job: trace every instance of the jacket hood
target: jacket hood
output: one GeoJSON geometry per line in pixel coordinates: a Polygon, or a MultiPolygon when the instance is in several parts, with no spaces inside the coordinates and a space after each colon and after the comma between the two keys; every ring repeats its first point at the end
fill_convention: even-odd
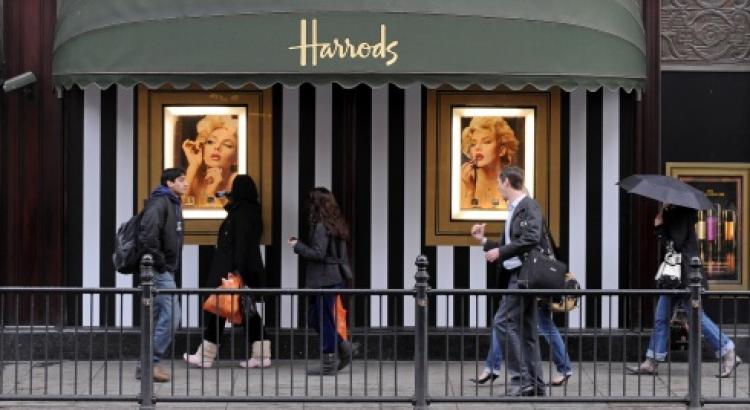
{"type": "Polygon", "coordinates": [[[151,198],[161,197],[165,196],[172,202],[179,205],[181,200],[167,187],[163,185],[159,185],[151,194],[151,198]]]}

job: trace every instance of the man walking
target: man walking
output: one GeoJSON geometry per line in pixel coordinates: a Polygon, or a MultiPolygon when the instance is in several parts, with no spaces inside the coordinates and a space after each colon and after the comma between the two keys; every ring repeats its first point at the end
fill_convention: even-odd
{"type": "MultiPolygon", "coordinates": [[[[542,241],[543,223],[539,204],[533,199],[525,194],[523,169],[513,166],[507,166],[501,172],[498,179],[498,187],[502,197],[508,204],[509,215],[505,225],[505,232],[497,242],[485,238],[484,223],[472,226],[472,236],[483,244],[487,261],[492,262],[499,261],[498,270],[508,278],[508,289],[518,289],[518,276],[526,253],[540,245],[542,241]]],[[[532,296],[506,295],[502,299],[494,320],[494,334],[508,350],[507,369],[511,377],[510,386],[506,394],[512,396],[544,396],[544,386],[537,332],[537,313],[536,298],[532,296]]]]}
{"type": "MultiPolygon", "coordinates": [[[[156,289],[176,289],[175,275],[180,273],[183,241],[183,222],[180,198],[187,190],[188,186],[184,170],[177,168],[168,168],[163,171],[160,185],[152,192],[140,219],[138,239],[144,253],[153,255],[155,272],[154,285],[156,289]]],[[[165,354],[172,340],[173,334],[181,318],[180,305],[175,295],[158,294],[154,302],[154,309],[153,380],[157,382],[168,382],[171,376],[158,364],[165,354]]],[[[140,378],[140,369],[136,370],[136,378],[140,378]]]]}

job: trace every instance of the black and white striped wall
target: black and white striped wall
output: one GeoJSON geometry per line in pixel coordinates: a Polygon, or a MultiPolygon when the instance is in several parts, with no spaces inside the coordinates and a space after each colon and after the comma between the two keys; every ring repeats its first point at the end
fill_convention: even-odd
{"type": "MultiPolygon", "coordinates": [[[[300,287],[300,265],[284,239],[305,232],[302,210],[306,193],[312,186],[331,186],[335,193],[345,182],[353,186],[350,198],[338,198],[350,216],[353,234],[353,255],[357,287],[379,289],[412,288],[416,256],[422,252],[430,258],[431,286],[438,288],[484,288],[496,286],[494,268],[485,263],[481,247],[425,246],[423,236],[423,108],[423,88],[417,85],[404,89],[393,86],[374,88],[362,86],[347,91],[337,85],[315,86],[307,84],[296,88],[274,87],[274,243],[262,249],[271,284],[283,288],[300,287]]],[[[623,196],[615,184],[626,173],[631,162],[635,96],[619,91],[601,90],[594,92],[577,90],[563,94],[563,151],[561,229],[560,244],[583,287],[613,289],[623,287],[628,245],[622,243],[623,196]]],[[[81,163],[68,178],[69,206],[82,208],[80,214],[73,213],[72,241],[80,241],[80,246],[69,246],[70,284],[86,287],[131,287],[135,278],[114,272],[110,263],[115,228],[133,214],[136,202],[135,191],[137,107],[133,88],[115,87],[105,90],[89,86],[82,91],[66,92],[66,103],[75,111],[74,99],[82,100],[82,113],[68,113],[66,122],[80,121],[81,136],[72,131],[67,143],[82,147],[70,151],[69,159],[81,163]]],[[[482,298],[471,303],[440,299],[430,314],[434,326],[487,326],[496,307],[482,298]]],[[[368,318],[361,306],[356,306],[356,324],[374,326],[408,326],[414,323],[413,303],[372,297],[368,318]]],[[[213,247],[189,245],[184,248],[183,269],[177,283],[184,288],[200,287],[207,276],[213,247]]],[[[84,323],[133,325],[135,318],[132,297],[124,296],[121,310],[105,308],[97,297],[83,299],[83,312],[93,307],[93,316],[82,318],[84,323]]],[[[618,326],[617,303],[601,303],[594,319],[591,302],[583,307],[585,323],[580,323],[578,312],[569,316],[571,327],[607,325],[618,326]]],[[[300,310],[285,300],[279,313],[283,327],[297,325],[300,310]]],[[[198,325],[200,312],[197,299],[183,305],[183,325],[198,325]]]]}

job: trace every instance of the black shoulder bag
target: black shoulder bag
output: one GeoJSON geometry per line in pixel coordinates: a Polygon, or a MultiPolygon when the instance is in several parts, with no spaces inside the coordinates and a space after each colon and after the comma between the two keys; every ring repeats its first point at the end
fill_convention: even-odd
{"type": "Polygon", "coordinates": [[[548,248],[544,250],[541,245],[527,253],[522,264],[518,279],[519,287],[529,289],[563,289],[565,286],[565,275],[568,269],[566,264],[556,259],[552,245],[552,241],[547,228],[546,223],[542,220],[543,238],[546,240],[548,248]]]}

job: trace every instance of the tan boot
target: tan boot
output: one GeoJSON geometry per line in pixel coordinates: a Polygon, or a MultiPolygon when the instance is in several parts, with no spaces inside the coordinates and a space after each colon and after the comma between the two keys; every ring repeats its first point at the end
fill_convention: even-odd
{"type": "Polygon", "coordinates": [[[247,368],[261,368],[259,367],[268,368],[271,364],[271,345],[270,340],[258,341],[252,343],[252,355],[250,359],[246,361],[242,361],[239,363],[240,367],[247,368]]]}
{"type": "Polygon", "coordinates": [[[169,373],[160,366],[158,365],[154,365],[153,368],[153,381],[156,382],[166,382],[170,381],[170,377],[169,373]]]}
{"type": "Polygon", "coordinates": [[[204,339],[192,356],[187,353],[183,354],[183,359],[190,365],[195,367],[208,368],[212,367],[217,354],[217,345],[204,339]]]}

